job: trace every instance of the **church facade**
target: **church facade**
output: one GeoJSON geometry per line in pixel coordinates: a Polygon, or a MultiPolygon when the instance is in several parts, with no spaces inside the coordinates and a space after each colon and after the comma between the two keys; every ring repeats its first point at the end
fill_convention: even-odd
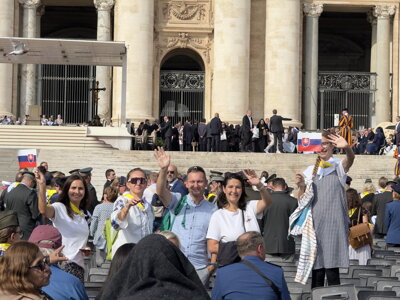
{"type": "MultiPolygon", "coordinates": [[[[126,116],[129,121],[136,122],[168,116],[175,122],[191,119],[199,121],[204,118],[208,121],[217,112],[225,122],[239,123],[248,109],[252,110],[255,121],[272,115],[272,110],[277,109],[279,114],[293,120],[286,124],[313,129],[326,128],[334,125],[336,115],[346,106],[354,117],[356,128],[371,127],[386,121],[393,121],[399,112],[399,0],[328,0],[322,1],[292,0],[2,0],[0,37],[17,37],[125,41],[127,48],[127,88],[126,116]]],[[[2,64],[0,68],[0,114],[27,115],[32,105],[39,105],[45,115],[61,114],[68,123],[89,122],[97,113],[103,120],[112,119],[114,124],[120,122],[121,68],[77,66],[33,65],[16,65],[2,64]]]]}

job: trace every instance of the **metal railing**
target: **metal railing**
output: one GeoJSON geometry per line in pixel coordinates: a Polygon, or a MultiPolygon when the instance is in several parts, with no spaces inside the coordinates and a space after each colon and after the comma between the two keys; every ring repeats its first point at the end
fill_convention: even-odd
{"type": "Polygon", "coordinates": [[[318,124],[320,129],[327,128],[334,126],[334,114],[340,114],[341,109],[348,108],[351,115],[353,116],[354,128],[365,127],[369,127],[371,123],[371,117],[374,103],[374,99],[376,88],[376,73],[356,72],[319,72],[319,86],[318,109],[318,124]]]}
{"type": "Polygon", "coordinates": [[[204,83],[205,73],[198,71],[161,71],[160,76],[160,117],[167,115],[174,125],[180,121],[183,123],[188,119],[200,121],[204,116],[204,83]]]}
{"type": "Polygon", "coordinates": [[[38,92],[39,102],[42,108],[42,114],[48,116],[52,115],[56,118],[58,114],[61,114],[65,123],[70,123],[74,124],[87,122],[91,120],[96,112],[96,105],[92,99],[92,93],[90,89],[95,87],[95,82],[96,70],[95,66],[56,65],[39,65],[38,82],[38,92]]]}

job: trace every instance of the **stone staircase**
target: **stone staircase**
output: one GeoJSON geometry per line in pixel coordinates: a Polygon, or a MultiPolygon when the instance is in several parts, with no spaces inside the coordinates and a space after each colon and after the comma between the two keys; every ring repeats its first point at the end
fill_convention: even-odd
{"type": "MultiPolygon", "coordinates": [[[[177,152],[176,152],[171,152],[172,162],[183,174],[190,166],[197,165],[203,166],[209,175],[210,170],[227,171],[239,171],[246,168],[254,169],[260,174],[264,169],[271,174],[276,173],[279,177],[283,177],[288,181],[289,185],[293,185],[294,176],[297,172],[301,172],[308,166],[315,162],[316,155],[295,154],[236,153],[177,152]]],[[[100,194],[105,180],[105,170],[112,167],[119,176],[126,175],[129,170],[135,167],[141,167],[148,170],[158,170],[152,151],[128,151],[100,149],[51,149],[44,149],[38,150],[38,161],[47,161],[51,170],[58,170],[66,173],[70,170],[78,168],[93,167],[93,174],[92,183],[100,194]]],[[[381,175],[393,179],[393,172],[395,161],[392,157],[382,156],[356,156],[355,162],[349,173],[353,180],[352,186],[360,191],[366,178],[371,178],[375,185],[381,175]]],[[[18,168],[15,150],[0,149],[0,180],[12,180],[18,168]]]]}
{"type": "Polygon", "coordinates": [[[81,148],[88,149],[111,149],[112,147],[102,141],[100,141],[95,137],[87,137],[87,127],[52,126],[10,126],[0,125],[0,148],[5,149],[44,149],[48,148],[71,149],[81,148]]]}

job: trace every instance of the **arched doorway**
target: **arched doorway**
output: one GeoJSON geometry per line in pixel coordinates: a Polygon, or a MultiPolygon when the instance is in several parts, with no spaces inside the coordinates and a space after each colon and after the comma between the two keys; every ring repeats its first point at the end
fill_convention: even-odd
{"type": "Polygon", "coordinates": [[[166,55],[161,64],[160,77],[160,104],[159,117],[167,115],[173,124],[177,124],[180,120],[183,124],[187,120],[200,121],[204,116],[204,88],[205,77],[204,64],[202,58],[194,51],[187,49],[178,49],[172,51],[166,55]]]}

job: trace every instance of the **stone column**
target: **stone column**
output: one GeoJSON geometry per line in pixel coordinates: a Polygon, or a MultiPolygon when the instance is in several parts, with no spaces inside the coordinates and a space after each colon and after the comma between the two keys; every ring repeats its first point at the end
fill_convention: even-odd
{"type": "MultiPolygon", "coordinates": [[[[139,121],[143,121],[147,118],[155,118],[152,116],[153,90],[153,60],[154,54],[153,43],[154,21],[154,1],[132,0],[118,0],[115,4],[115,9],[114,40],[119,41],[125,41],[128,49],[127,52],[127,91],[126,116],[128,120],[139,121]]],[[[119,108],[121,93],[121,68],[115,68],[117,71],[114,77],[114,83],[115,91],[113,99],[113,120],[117,122],[120,118],[119,108]]]]}
{"type": "MultiPolygon", "coordinates": [[[[98,114],[101,120],[109,121],[111,117],[111,83],[112,75],[110,67],[106,67],[98,66],[96,69],[96,81],[98,81],[100,85],[100,88],[104,88],[107,90],[99,92],[98,96],[99,98],[97,115],[98,114]]],[[[111,41],[111,10],[114,5],[115,0],[94,0],[94,4],[97,10],[97,41],[111,41]]]]}
{"type": "MultiPolygon", "coordinates": [[[[36,105],[36,65],[32,64],[27,64],[21,66],[21,82],[20,105],[20,113],[19,115],[23,118],[28,111],[30,105],[36,105]]],[[[41,0],[19,0],[20,4],[22,4],[24,9],[23,12],[23,37],[29,38],[33,38],[37,37],[37,26],[36,21],[37,13],[37,9],[41,3],[41,0]]]]}
{"type": "Polygon", "coordinates": [[[370,12],[367,13],[367,19],[371,25],[371,32],[372,30],[371,37],[371,49],[370,68],[370,72],[376,72],[376,62],[377,58],[376,54],[377,32],[377,20],[373,14],[371,10],[370,12]]]}
{"type": "Polygon", "coordinates": [[[222,120],[234,123],[240,123],[247,110],[249,109],[249,73],[250,23],[251,1],[245,0],[220,0],[215,1],[214,32],[214,69],[212,91],[212,110],[211,115],[218,112],[222,120]]]}
{"type": "Polygon", "coordinates": [[[391,120],[390,85],[390,34],[391,18],[394,14],[396,9],[394,5],[376,5],[373,11],[374,15],[377,19],[377,37],[376,50],[377,60],[376,64],[377,80],[377,90],[375,94],[375,108],[376,124],[377,124],[391,120]]]}
{"type": "Polygon", "coordinates": [[[266,7],[266,19],[265,82],[264,115],[268,117],[272,115],[272,110],[277,109],[279,115],[285,117],[292,118],[292,122],[285,122],[285,125],[291,125],[300,126],[301,97],[300,93],[301,71],[301,43],[300,39],[301,35],[301,10],[300,1],[296,0],[268,0],[266,7]]]}
{"type": "Polygon", "coordinates": [[[318,54],[319,18],[323,10],[323,4],[308,3],[304,3],[303,11],[306,17],[305,27],[305,51],[304,62],[305,74],[303,92],[304,98],[304,126],[306,129],[313,130],[317,129],[319,124],[317,124],[318,104],[318,54]]]}
{"type": "MultiPolygon", "coordinates": [[[[11,115],[12,110],[13,78],[13,64],[0,64],[0,116],[7,115],[11,115]]],[[[14,36],[13,28],[14,26],[14,0],[3,0],[1,4],[0,15],[0,36],[5,37],[10,37],[14,36]]]]}

